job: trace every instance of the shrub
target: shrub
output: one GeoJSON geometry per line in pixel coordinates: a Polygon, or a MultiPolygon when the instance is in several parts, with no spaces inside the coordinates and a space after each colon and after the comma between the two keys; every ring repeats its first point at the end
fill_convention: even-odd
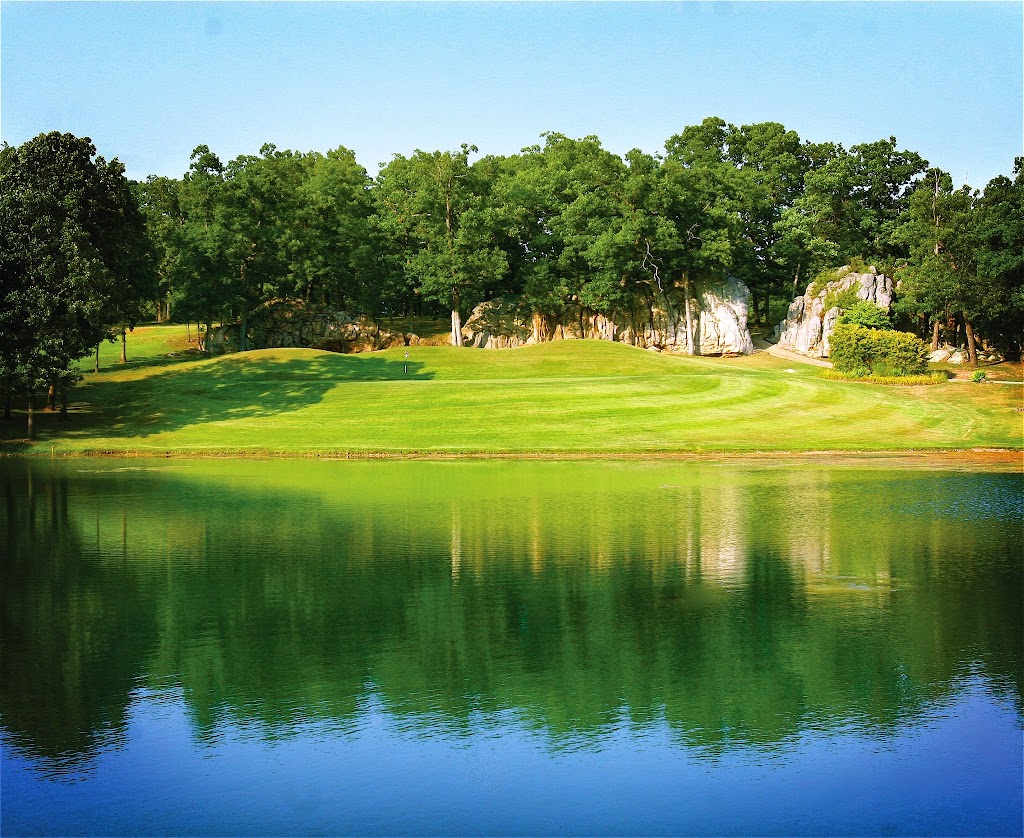
{"type": "Polygon", "coordinates": [[[974,382],[979,383],[987,381],[987,373],[982,370],[975,370],[972,374],[971,380],[974,382]]]}
{"type": "Polygon", "coordinates": [[[851,287],[837,291],[831,291],[826,294],[823,300],[823,310],[827,312],[834,307],[844,311],[853,307],[859,300],[857,288],[851,287]]]}
{"type": "Polygon", "coordinates": [[[866,273],[870,270],[870,266],[867,264],[862,256],[854,256],[846,263],[850,273],[856,273],[861,274],[866,273]]]}
{"type": "Polygon", "coordinates": [[[835,328],[830,339],[830,357],[836,370],[852,375],[862,376],[870,373],[877,376],[900,377],[919,374],[927,372],[928,345],[913,334],[887,329],[874,329],[851,323],[839,323],[835,328]]]}
{"type": "Polygon", "coordinates": [[[826,286],[831,282],[838,281],[840,277],[837,269],[824,269],[817,274],[808,287],[807,292],[811,297],[817,297],[826,286]]]}
{"type": "Polygon", "coordinates": [[[887,330],[892,329],[892,324],[888,312],[884,309],[869,301],[859,299],[844,310],[838,319],[837,324],[850,323],[868,328],[887,330]]]}

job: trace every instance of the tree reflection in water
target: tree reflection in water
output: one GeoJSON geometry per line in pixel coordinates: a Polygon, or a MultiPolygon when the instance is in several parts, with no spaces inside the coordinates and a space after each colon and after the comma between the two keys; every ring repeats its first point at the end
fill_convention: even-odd
{"type": "Polygon", "coordinates": [[[3,533],[0,710],[5,736],[16,749],[57,769],[83,764],[124,736],[133,695],[142,690],[180,694],[198,740],[215,739],[222,724],[242,725],[269,740],[288,736],[312,720],[355,726],[371,701],[411,729],[455,738],[513,718],[555,748],[598,745],[611,728],[668,729],[677,743],[712,758],[736,746],[783,747],[805,731],[860,727],[881,738],[893,734],[972,675],[1022,712],[1022,595],[1019,556],[1020,475],[809,467],[754,468],[708,463],[462,463],[44,462],[8,460],[0,473],[6,513],[3,533]]]}

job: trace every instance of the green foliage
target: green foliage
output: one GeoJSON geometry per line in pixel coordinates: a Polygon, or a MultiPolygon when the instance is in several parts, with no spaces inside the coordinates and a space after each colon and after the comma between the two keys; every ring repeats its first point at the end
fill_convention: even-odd
{"type": "Polygon", "coordinates": [[[469,157],[477,148],[464,143],[459,151],[415,152],[409,159],[398,154],[380,173],[376,182],[381,222],[395,241],[402,243],[405,275],[413,288],[425,298],[448,308],[452,315],[452,343],[461,346],[461,314],[471,309],[499,282],[508,269],[507,257],[498,245],[499,222],[488,199],[492,184],[488,167],[470,165],[469,157]]]}
{"type": "Polygon", "coordinates": [[[1004,348],[1019,350],[1024,329],[1024,222],[1024,175],[1021,158],[1017,158],[1015,180],[1000,176],[991,181],[982,195],[966,186],[955,190],[948,174],[933,168],[910,196],[909,204],[893,237],[907,249],[908,257],[899,275],[901,286],[900,310],[912,315],[925,315],[933,322],[941,322],[955,316],[1004,348]]]}
{"type": "Polygon", "coordinates": [[[988,377],[986,372],[982,370],[976,370],[972,373],[971,380],[976,383],[981,383],[987,381],[988,377]]]}
{"type": "Polygon", "coordinates": [[[27,395],[49,384],[65,389],[79,377],[72,364],[121,327],[133,325],[140,315],[140,302],[152,287],[153,267],[152,252],[137,198],[120,162],[99,157],[90,139],[57,132],[42,134],[20,146],[0,148],[0,389],[6,396],[27,395]]]}
{"type": "Polygon", "coordinates": [[[860,377],[870,374],[886,377],[901,377],[927,372],[928,345],[912,334],[893,330],[883,330],[868,328],[851,323],[838,324],[831,335],[829,357],[837,371],[860,377]]]}
{"type": "Polygon", "coordinates": [[[832,290],[826,293],[823,302],[823,310],[827,312],[833,308],[837,308],[844,311],[854,307],[860,300],[856,288],[851,287],[840,290],[832,290]]]}
{"type": "MultiPolygon", "coordinates": [[[[833,731],[854,723],[865,734],[898,737],[909,719],[926,723],[938,705],[962,695],[965,666],[1012,708],[1019,707],[1021,646],[1019,532],[1002,509],[980,506],[975,514],[906,515],[906,509],[959,509],[966,496],[991,497],[997,476],[924,472],[879,465],[649,462],[639,468],[598,462],[341,463],[194,460],[184,469],[144,460],[131,469],[115,461],[56,461],[7,460],[0,483],[6,554],[0,568],[5,624],[0,686],[5,735],[52,777],[93,770],[105,752],[133,734],[141,684],[187,712],[194,748],[207,754],[244,729],[246,747],[300,742],[304,732],[360,730],[368,708],[409,737],[445,736],[466,747],[484,722],[492,732],[510,720],[540,738],[555,757],[603,747],[624,714],[659,725],[669,740],[713,771],[730,751],[743,757],[756,742],[787,748],[808,730],[833,731]],[[795,526],[813,508],[815,525],[795,526]],[[165,559],[187,548],[190,562],[165,559]],[[279,559],[285,541],[292,560],[279,559]]],[[[828,385],[810,380],[834,397],[900,398],[900,393],[828,385]]]]}
{"type": "Polygon", "coordinates": [[[839,306],[844,309],[837,321],[837,324],[850,323],[869,328],[887,330],[892,328],[891,320],[888,312],[884,309],[869,301],[858,299],[847,306],[839,306]]]}
{"type": "MultiPolygon", "coordinates": [[[[851,273],[863,273],[868,271],[868,267],[862,257],[858,256],[849,260],[847,264],[838,268],[825,268],[818,272],[807,289],[812,297],[816,297],[831,283],[840,281],[843,277],[851,273]]],[[[824,305],[826,311],[835,306],[845,309],[853,305],[857,298],[855,289],[850,296],[845,290],[832,296],[826,297],[826,303],[831,300],[831,304],[824,305]]]]}
{"type": "Polygon", "coordinates": [[[893,242],[893,232],[907,204],[908,194],[928,164],[913,151],[897,151],[895,137],[855,146],[848,151],[837,145],[821,149],[820,162],[806,173],[804,191],[782,215],[778,228],[779,234],[813,271],[825,265],[849,262],[859,255],[867,255],[873,260],[887,260],[900,255],[899,244],[893,242]]]}
{"type": "Polygon", "coordinates": [[[808,287],[807,292],[811,297],[817,297],[826,288],[829,283],[836,282],[840,279],[838,269],[825,268],[818,272],[808,287]]]}
{"type": "Polygon", "coordinates": [[[859,255],[855,255],[847,261],[846,267],[848,267],[850,273],[864,273],[868,271],[870,266],[867,264],[863,257],[859,255]]]}

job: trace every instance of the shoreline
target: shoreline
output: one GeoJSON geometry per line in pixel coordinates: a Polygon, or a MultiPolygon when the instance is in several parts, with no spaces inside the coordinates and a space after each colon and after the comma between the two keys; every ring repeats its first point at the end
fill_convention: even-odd
{"type": "Polygon", "coordinates": [[[42,451],[26,452],[6,451],[0,445],[0,459],[154,459],[203,460],[214,459],[269,460],[284,459],[338,461],[553,461],[748,462],[754,464],[864,465],[872,461],[891,466],[949,467],[958,466],[1024,472],[1024,448],[922,449],[862,450],[656,452],[587,452],[573,451],[497,452],[391,451],[288,451],[261,449],[161,450],[130,449],[120,450],[42,451]]]}

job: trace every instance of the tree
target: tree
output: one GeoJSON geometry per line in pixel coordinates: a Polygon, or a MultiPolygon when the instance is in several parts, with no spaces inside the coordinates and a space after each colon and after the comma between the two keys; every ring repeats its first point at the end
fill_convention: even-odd
{"type": "Polygon", "coordinates": [[[165,231],[165,257],[160,264],[170,270],[177,299],[183,314],[206,324],[204,350],[210,352],[209,337],[214,317],[222,315],[234,296],[232,288],[234,274],[230,258],[231,234],[226,222],[223,204],[225,168],[218,157],[205,145],[200,145],[192,153],[190,167],[177,188],[177,202],[168,197],[160,211],[167,214],[166,225],[158,229],[165,231]]]}
{"type": "Polygon", "coordinates": [[[29,396],[29,436],[33,436],[33,393],[47,384],[62,396],[62,410],[66,409],[67,389],[78,376],[72,365],[111,332],[126,316],[125,297],[152,276],[153,265],[142,214],[120,161],[101,158],[89,139],[53,132],[40,135],[17,148],[6,146],[0,151],[0,353],[3,358],[2,375],[9,394],[20,392],[29,396]]]}
{"type": "Polygon", "coordinates": [[[666,233],[659,248],[662,253],[660,260],[670,276],[679,278],[683,287],[688,353],[695,354],[694,331],[691,308],[691,282],[702,275],[723,275],[733,266],[735,242],[741,229],[740,206],[740,181],[735,167],[708,151],[712,139],[728,133],[724,121],[709,117],[698,129],[689,128],[666,141],[667,156],[661,167],[666,205],[663,212],[670,225],[661,229],[666,233]]]}
{"type": "Polygon", "coordinates": [[[397,240],[405,243],[405,270],[422,297],[445,305],[451,311],[451,338],[453,346],[462,346],[461,312],[472,308],[482,298],[489,283],[497,282],[507,270],[507,259],[493,239],[491,217],[494,209],[488,205],[489,184],[469,162],[469,157],[477,148],[464,144],[459,152],[445,151],[425,152],[417,150],[410,158],[397,154],[378,176],[377,193],[385,225],[397,240]]]}
{"type": "Polygon", "coordinates": [[[1013,180],[1005,176],[999,176],[990,181],[982,195],[975,205],[976,215],[977,269],[979,278],[993,290],[987,297],[1002,302],[1002,311],[990,307],[981,314],[988,332],[1019,357],[1024,333],[1024,156],[1015,159],[1013,180]]]}
{"type": "Polygon", "coordinates": [[[892,238],[919,177],[928,165],[915,151],[897,151],[895,137],[853,147],[848,151],[835,144],[809,149],[811,165],[804,178],[804,192],[781,215],[777,228],[780,235],[779,252],[810,275],[823,268],[845,263],[856,257],[891,262],[902,253],[892,238]]]}
{"type": "Polygon", "coordinates": [[[365,169],[357,163],[353,152],[342,146],[325,154],[306,155],[292,213],[283,228],[284,238],[282,245],[291,292],[309,300],[318,299],[326,305],[341,309],[350,308],[375,314],[382,304],[381,276],[387,272],[381,266],[386,260],[386,243],[372,220],[375,207],[370,190],[371,182],[365,169]]]}
{"type": "Polygon", "coordinates": [[[982,195],[965,186],[955,190],[948,174],[933,168],[915,191],[892,239],[906,246],[908,257],[901,273],[901,309],[929,317],[933,325],[933,348],[937,347],[942,324],[952,321],[962,323],[971,363],[976,365],[978,336],[996,340],[1012,351],[1019,351],[1021,334],[1024,326],[1024,223],[1021,219],[1024,208],[1024,180],[1018,158],[1015,181],[1001,175],[991,181],[982,195]]]}
{"type": "Polygon", "coordinates": [[[781,291],[789,274],[788,251],[776,247],[782,235],[778,227],[783,211],[790,207],[802,192],[804,176],[810,165],[810,160],[797,134],[778,123],[768,122],[736,127],[717,117],[709,117],[697,126],[689,126],[669,140],[667,146],[670,155],[691,168],[717,171],[719,179],[730,184],[731,202],[729,209],[738,224],[731,241],[730,271],[750,288],[755,298],[754,315],[759,319],[762,313],[767,316],[771,293],[777,289],[781,291]]]}
{"type": "Polygon", "coordinates": [[[178,293],[177,284],[181,270],[180,263],[184,257],[181,251],[181,229],[184,223],[181,201],[182,182],[166,177],[150,176],[146,181],[137,185],[137,192],[141,208],[146,221],[146,229],[154,251],[157,306],[157,320],[170,317],[173,297],[178,293]]]}

